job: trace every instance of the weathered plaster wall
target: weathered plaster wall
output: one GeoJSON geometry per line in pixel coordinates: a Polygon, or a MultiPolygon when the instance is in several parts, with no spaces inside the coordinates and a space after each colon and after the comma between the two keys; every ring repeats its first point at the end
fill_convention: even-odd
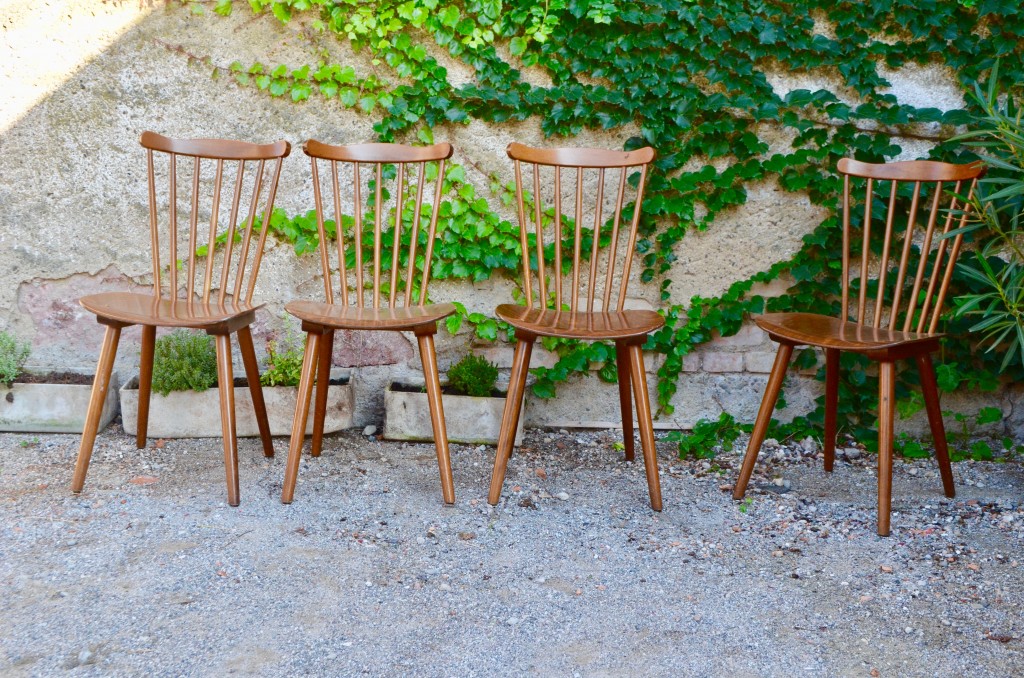
{"type": "MultiPolygon", "coordinates": [[[[94,367],[101,330],[74,300],[93,291],[145,288],[150,284],[144,156],[137,145],[138,133],[149,128],[171,136],[222,137],[261,140],[287,139],[296,145],[310,136],[337,143],[372,140],[371,119],[315,99],[298,106],[209,77],[210,69],[189,55],[225,66],[233,61],[298,64],[309,62],[309,45],[298,21],[286,26],[239,11],[233,17],[194,16],[178,5],[70,0],[45,5],[19,0],[5,4],[0,49],[0,194],[0,328],[12,329],[34,343],[33,363],[40,366],[94,367]]],[[[748,204],[720,215],[710,231],[691,234],[680,244],[671,277],[676,298],[720,294],[729,283],[794,254],[802,236],[822,218],[821,209],[767,181],[751,187],[748,204]]],[[[676,412],[658,423],[665,427],[685,426],[727,410],[748,421],[755,415],[775,348],[753,325],[734,337],[719,339],[688,358],[675,400],[676,412]]],[[[419,357],[409,336],[384,333],[342,335],[336,340],[335,365],[355,368],[356,423],[379,423],[385,381],[420,371],[419,357]]],[[[451,140],[470,177],[485,196],[488,172],[512,179],[504,148],[510,140],[546,144],[535,121],[489,127],[479,122],[435,129],[436,138],[451,140]]],[[[288,299],[321,295],[316,257],[296,257],[289,246],[270,242],[256,295],[268,303],[256,329],[258,347],[282,327],[283,305],[288,299]]],[[[615,388],[590,378],[565,384],[558,400],[528,403],[527,424],[555,426],[616,424],[619,416],[615,388]]],[[[950,74],[938,68],[917,66],[891,75],[894,93],[911,103],[948,109],[963,104],[950,74]]],[[[436,300],[461,300],[471,310],[486,312],[511,299],[512,283],[499,278],[478,284],[437,283],[431,290],[436,300]]],[[[285,165],[277,204],[291,213],[308,210],[313,204],[306,161],[299,152],[285,165]]],[[[790,406],[777,416],[807,411],[820,388],[808,375],[794,375],[787,392],[790,406]]],[[[775,74],[769,78],[781,95],[793,88],[830,87],[830,74],[775,74]]],[[[466,330],[456,337],[440,332],[438,350],[443,371],[473,344],[466,330]]],[[[126,330],[117,366],[126,376],[136,370],[138,332],[126,330]]],[[[575,144],[620,147],[633,130],[583,133],[575,144]]],[[[364,73],[372,70],[365,54],[352,54],[335,40],[319,45],[364,73]]],[[[507,370],[512,349],[504,345],[471,346],[507,370]]],[[[997,403],[1010,413],[1013,399],[1002,393],[985,402],[948,403],[961,411],[997,403]]],[[[634,304],[656,304],[657,290],[632,281],[634,304]]],[[[533,364],[553,364],[555,357],[538,348],[533,364]]],[[[470,77],[448,58],[453,79],[470,77]]],[[[907,143],[908,158],[921,153],[925,147],[907,143]]],[[[772,142],[778,151],[789,145],[783,134],[772,142]]],[[[659,366],[658,356],[647,357],[651,374],[659,366]]],[[[543,81],[543,74],[528,73],[528,79],[543,81]]],[[[841,98],[851,93],[832,86],[841,98]]]]}

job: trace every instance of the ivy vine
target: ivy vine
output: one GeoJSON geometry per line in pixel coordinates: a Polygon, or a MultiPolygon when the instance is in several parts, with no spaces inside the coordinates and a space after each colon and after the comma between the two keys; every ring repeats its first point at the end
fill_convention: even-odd
{"type": "MultiPolygon", "coordinates": [[[[299,102],[318,97],[321,105],[347,107],[372,117],[379,140],[431,143],[436,127],[476,120],[493,123],[537,119],[547,137],[572,137],[585,129],[636,130],[624,148],[653,145],[659,153],[646,196],[638,251],[643,264],[642,281],[659,286],[667,325],[651,336],[646,348],[666,355],[658,373],[658,406],[669,414],[684,356],[714,336],[733,335],[752,312],[796,310],[837,314],[835,257],[842,240],[835,212],[840,188],[832,169],[842,156],[879,162],[899,155],[904,138],[931,141],[930,157],[956,161],[970,157],[962,147],[945,142],[971,120],[972,106],[945,111],[900,102],[879,70],[931,64],[948,70],[965,92],[987,77],[1000,57],[999,88],[1018,92],[1024,77],[1024,10],[1016,0],[853,0],[669,0],[645,2],[550,0],[544,3],[492,0],[249,0],[247,10],[289,23],[304,14],[311,55],[326,54],[317,41],[337,38],[369,53],[375,66],[387,66],[387,76],[318,58],[310,64],[218,64],[190,55],[247,88],[299,102]],[[745,204],[750,183],[772,179],[786,191],[803,193],[830,212],[791,259],[773,262],[714,298],[675,299],[668,274],[689,231],[711,228],[722,211],[745,204]],[[778,73],[806,74],[840,83],[841,91],[776,91],[769,76],[778,73]],[[436,55],[443,51],[472,71],[471,82],[454,86],[436,55]],[[754,285],[781,279],[789,284],[786,295],[768,298],[753,293],[754,285]],[[543,75],[551,84],[537,86],[523,77],[524,67],[543,75]],[[789,148],[772,151],[768,138],[792,137],[789,148]]],[[[491,178],[491,195],[481,197],[458,165],[448,175],[443,212],[448,221],[435,270],[438,276],[481,280],[498,273],[516,279],[520,250],[515,227],[500,217],[492,202],[510,199],[509,189],[491,178]]],[[[948,321],[938,373],[942,390],[996,388],[996,359],[973,351],[960,321],[948,321]]],[[[552,396],[558,383],[599,363],[599,377],[614,381],[613,352],[608,345],[558,341],[548,343],[561,356],[554,368],[536,368],[535,395],[552,396]]],[[[859,437],[871,423],[877,383],[860,356],[843,354],[840,424],[859,437]]],[[[905,415],[921,405],[913,395],[916,371],[901,372],[896,391],[905,415]]],[[[464,319],[475,324],[482,338],[497,338],[502,330],[490,317],[462,315],[448,327],[457,331],[464,319]]],[[[821,423],[820,407],[787,427],[793,433],[821,423]]],[[[226,15],[237,9],[231,0],[188,4],[226,15]]],[[[952,294],[970,291],[972,280],[956,275],[952,294]]],[[[806,351],[799,360],[813,367],[814,354],[806,351]]],[[[298,249],[308,247],[308,239],[292,238],[298,249]]]]}

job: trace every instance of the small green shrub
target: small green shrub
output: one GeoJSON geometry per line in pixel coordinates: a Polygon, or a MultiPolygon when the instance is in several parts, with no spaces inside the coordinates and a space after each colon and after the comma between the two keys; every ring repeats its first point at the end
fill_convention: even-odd
{"type": "Polygon", "coordinates": [[[24,365],[30,353],[31,347],[28,342],[19,342],[15,336],[3,330],[0,334],[0,381],[9,388],[14,381],[22,374],[24,365]]]}
{"type": "Polygon", "coordinates": [[[259,379],[264,386],[298,386],[300,380],[305,346],[293,330],[292,325],[286,322],[284,338],[280,341],[271,341],[267,343],[268,355],[268,366],[259,379]]]}
{"type": "Polygon", "coordinates": [[[490,396],[494,392],[498,374],[498,370],[496,366],[485,358],[474,355],[467,355],[448,370],[448,380],[451,387],[457,391],[469,396],[482,397],[490,396]]]}
{"type": "Polygon", "coordinates": [[[165,396],[172,391],[182,391],[187,390],[204,391],[217,383],[217,360],[213,338],[207,334],[181,330],[177,330],[160,338],[155,343],[152,389],[165,396]]]}
{"type": "Polygon", "coordinates": [[[730,413],[722,412],[718,420],[701,419],[694,426],[690,434],[686,434],[679,431],[673,431],[666,436],[666,440],[678,442],[679,455],[681,459],[691,456],[701,459],[715,458],[716,447],[720,447],[724,451],[732,451],[734,443],[741,431],[741,427],[730,413]]]}

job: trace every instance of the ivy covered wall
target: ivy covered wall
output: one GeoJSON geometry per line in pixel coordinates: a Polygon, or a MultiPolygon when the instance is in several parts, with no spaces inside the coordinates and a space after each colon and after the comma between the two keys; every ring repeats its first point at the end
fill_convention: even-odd
{"type": "MultiPolygon", "coordinates": [[[[969,121],[972,88],[1000,57],[1002,87],[1017,87],[1024,69],[1024,22],[1016,2],[559,2],[333,2],[306,0],[234,2],[219,0],[141,10],[138,25],[0,137],[3,196],[15,208],[2,217],[22,236],[51,231],[77,205],[81,246],[72,252],[3,253],[14,291],[0,292],[0,305],[14,328],[38,335],[44,360],[84,359],[45,337],[57,328],[82,337],[80,350],[92,355],[91,334],[68,302],[89,287],[146,282],[145,251],[133,252],[143,211],[142,162],[133,138],[145,127],[176,135],[364,141],[373,138],[417,143],[447,138],[460,150],[450,174],[435,298],[465,301],[467,312],[441,350],[450,359],[472,342],[475,350],[507,363],[503,329],[488,316],[491,308],[515,294],[518,251],[514,220],[508,210],[510,171],[502,149],[512,139],[544,145],[654,146],[660,154],[649,186],[632,303],[660,308],[669,322],[648,344],[657,373],[651,380],[665,425],[687,425],[725,409],[749,419],[759,399],[772,347],[745,319],[765,309],[836,311],[838,231],[835,213],[839,187],[831,171],[840,156],[873,160],[926,157],[956,160],[963,150],[943,142],[969,121]],[[63,142],[47,157],[70,156],[70,164],[56,178],[25,159],[43,137],[63,142]],[[32,174],[37,191],[17,190],[32,174]],[[88,175],[93,162],[106,167],[100,177],[88,175]]],[[[601,385],[613,353],[607,346],[550,342],[535,372],[535,398],[566,388],[576,395],[531,410],[533,423],[615,422],[614,389],[601,385]]],[[[308,168],[297,157],[284,176],[277,235],[262,288],[274,311],[291,295],[316,295],[315,259],[293,253],[310,249],[308,168]]],[[[971,394],[945,403],[996,404],[1013,420],[1016,393],[997,389],[995,363],[958,338],[947,342],[939,372],[944,390],[971,394]]],[[[336,351],[336,363],[358,365],[367,384],[375,384],[396,365],[412,370],[416,362],[404,338],[350,339],[336,351]]],[[[850,355],[840,393],[849,430],[870,426],[875,392],[872,373],[850,355]]],[[[816,357],[807,351],[780,419],[814,410],[816,357]]],[[[914,411],[912,371],[899,384],[906,414],[914,411]]],[[[960,333],[965,325],[951,320],[946,329],[960,333]]],[[[271,314],[265,333],[281,325],[271,314]]]]}

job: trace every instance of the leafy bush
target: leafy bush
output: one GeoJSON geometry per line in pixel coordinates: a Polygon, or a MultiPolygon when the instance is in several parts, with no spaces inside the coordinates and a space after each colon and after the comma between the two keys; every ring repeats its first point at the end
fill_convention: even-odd
{"type": "Polygon", "coordinates": [[[203,391],[217,383],[217,360],[213,338],[207,334],[182,330],[178,330],[159,338],[155,343],[152,389],[165,396],[172,391],[182,391],[186,390],[203,391]]]}
{"type": "Polygon", "coordinates": [[[8,387],[22,374],[24,365],[30,353],[31,348],[28,342],[22,343],[11,333],[2,330],[0,334],[0,381],[8,387]]]}
{"type": "Polygon", "coordinates": [[[478,397],[488,397],[494,392],[498,374],[498,370],[496,366],[485,358],[471,354],[464,357],[448,370],[448,381],[452,388],[466,395],[478,397]]]}
{"type": "Polygon", "coordinates": [[[997,67],[990,77],[987,93],[976,86],[975,97],[984,114],[974,118],[973,129],[960,137],[978,150],[980,157],[989,165],[989,174],[979,183],[973,206],[980,217],[962,231],[980,231],[981,241],[973,259],[961,263],[961,269],[980,286],[980,292],[960,296],[956,301],[958,314],[977,316],[978,320],[970,329],[981,334],[988,350],[1003,354],[1000,371],[1012,364],[1024,362],[1024,203],[1024,110],[1011,95],[1000,95],[996,87],[997,67]]]}
{"type": "Polygon", "coordinates": [[[267,346],[268,352],[268,366],[259,379],[264,386],[298,386],[301,376],[301,372],[304,354],[304,345],[293,331],[292,325],[286,323],[284,339],[280,341],[270,341],[267,346]]]}
{"type": "Polygon", "coordinates": [[[682,460],[690,456],[700,459],[707,459],[714,458],[719,447],[722,451],[732,451],[734,443],[741,431],[741,427],[730,413],[722,412],[718,420],[701,419],[694,426],[690,434],[686,434],[680,431],[675,431],[668,434],[665,439],[671,441],[678,442],[679,456],[682,460]]]}

